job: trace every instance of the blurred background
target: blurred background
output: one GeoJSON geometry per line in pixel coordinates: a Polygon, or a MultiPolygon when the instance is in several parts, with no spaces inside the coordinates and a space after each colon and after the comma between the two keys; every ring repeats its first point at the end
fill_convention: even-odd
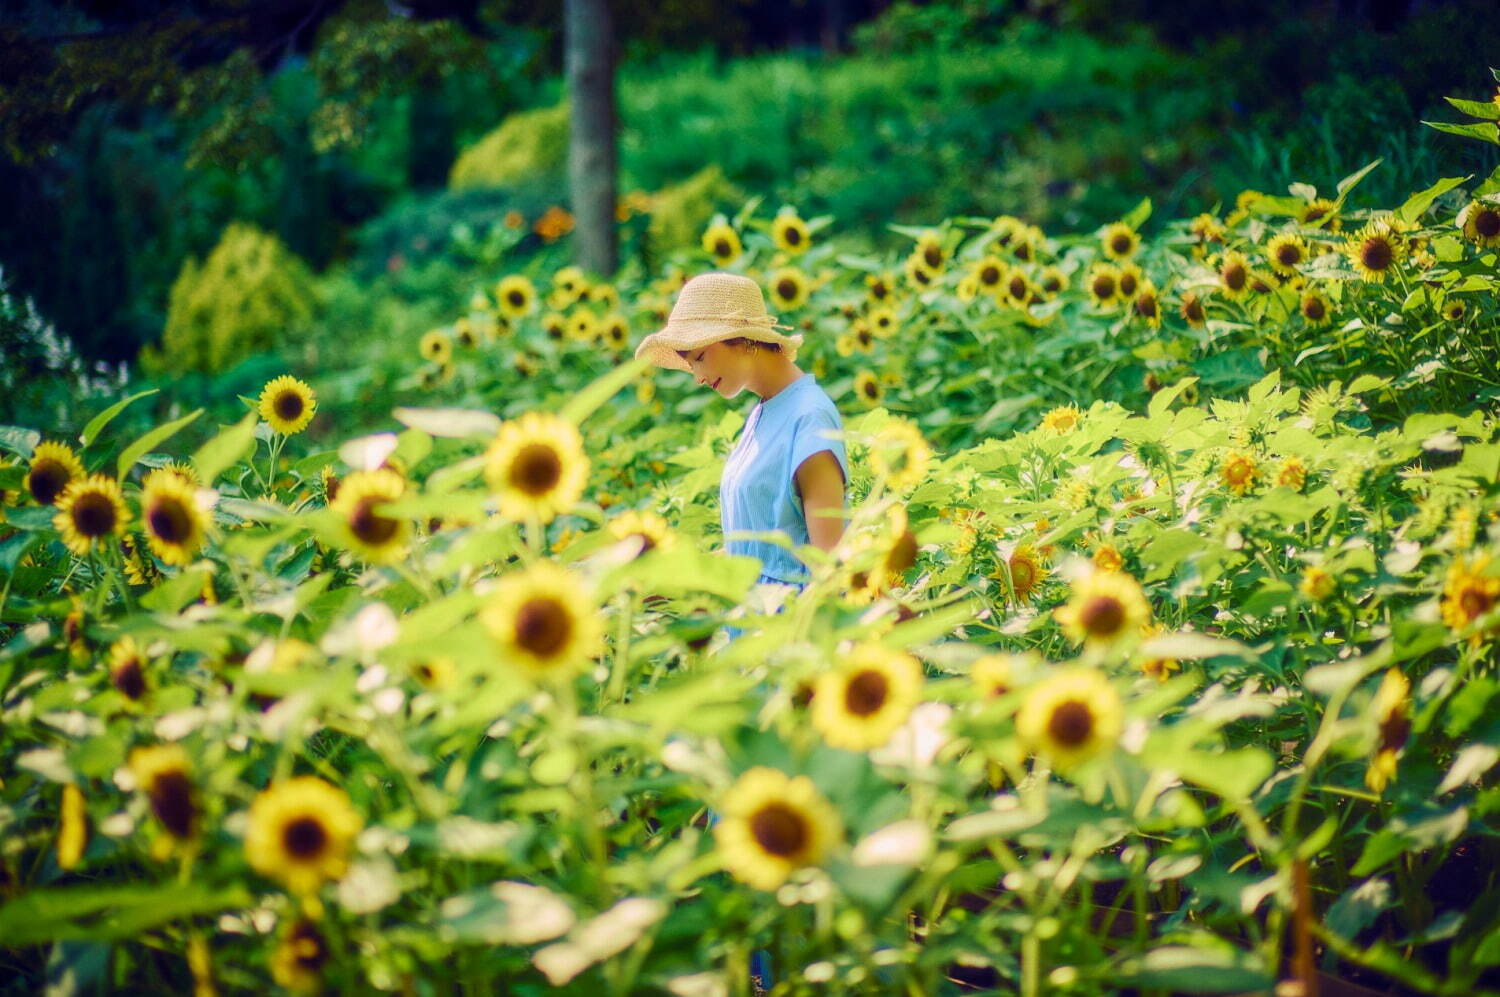
{"type": "Polygon", "coordinates": [[[709,218],[756,197],[834,218],[833,231],[875,251],[905,240],[886,226],[1009,213],[1049,228],[1083,231],[1118,217],[1147,195],[1161,221],[1229,205],[1245,187],[1281,194],[1295,180],[1325,188],[1377,156],[1385,161],[1359,188],[1364,203],[1391,205],[1440,176],[1489,170],[1485,147],[1421,127],[1419,119],[1454,120],[1444,94],[1487,100],[1495,87],[1484,67],[1500,62],[1500,6],[1488,0],[957,0],[922,4],[881,0],[640,0],[521,3],[504,0],[202,0],[190,2],[5,2],[0,38],[0,350],[0,420],[53,431],[129,382],[172,383],[175,405],[231,401],[280,371],[331,365],[373,342],[414,335],[462,310],[474,289],[503,275],[579,262],[603,277],[652,273],[675,249],[696,244],[709,218]],[[585,120],[605,156],[569,175],[569,119],[585,120]],[[614,222],[599,236],[598,204],[613,205],[614,222]]]}

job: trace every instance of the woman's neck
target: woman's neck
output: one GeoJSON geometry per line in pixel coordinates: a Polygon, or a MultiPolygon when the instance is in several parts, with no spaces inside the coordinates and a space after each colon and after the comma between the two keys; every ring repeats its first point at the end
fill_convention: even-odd
{"type": "Polygon", "coordinates": [[[794,363],[779,355],[766,356],[766,361],[758,366],[745,385],[764,402],[769,400],[803,375],[803,371],[794,363]]]}

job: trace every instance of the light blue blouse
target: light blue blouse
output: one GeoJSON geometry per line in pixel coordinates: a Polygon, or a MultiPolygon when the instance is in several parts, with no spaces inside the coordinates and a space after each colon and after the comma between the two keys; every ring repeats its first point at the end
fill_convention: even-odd
{"type": "Polygon", "coordinates": [[[729,554],[755,556],[763,562],[762,579],[798,584],[807,578],[806,566],[788,550],[765,541],[734,538],[736,532],[783,532],[795,546],[810,543],[805,514],[795,484],[794,473],[808,457],[826,449],[834,455],[847,484],[848,472],[845,450],[841,437],[842,424],[838,411],[811,373],[807,372],[767,400],[757,403],[751,411],[734,450],[727,459],[720,486],[721,521],[729,554]]]}

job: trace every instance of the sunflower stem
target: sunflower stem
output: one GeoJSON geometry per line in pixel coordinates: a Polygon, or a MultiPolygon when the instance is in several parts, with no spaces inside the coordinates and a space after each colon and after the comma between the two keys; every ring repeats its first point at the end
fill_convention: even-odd
{"type": "Polygon", "coordinates": [[[628,655],[632,624],[636,609],[636,591],[632,588],[621,594],[617,604],[620,611],[619,625],[606,702],[622,701],[628,668],[628,655]]]}

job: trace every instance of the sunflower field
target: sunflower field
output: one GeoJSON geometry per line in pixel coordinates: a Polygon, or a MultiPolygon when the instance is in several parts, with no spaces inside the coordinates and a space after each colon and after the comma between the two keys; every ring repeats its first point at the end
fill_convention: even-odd
{"type": "MultiPolygon", "coordinates": [[[[349,364],[277,376],[223,420],[194,410],[137,432],[130,389],[64,434],[0,426],[0,990],[104,988],[203,995],[262,991],[745,994],[768,983],[775,993],[1316,993],[1319,980],[1406,994],[1500,994],[1500,174],[1438,178],[1399,204],[1356,206],[1368,165],[1328,191],[1253,192],[1191,219],[1153,219],[1150,201],[1097,232],[1048,232],[1020,218],[952,217],[907,229],[903,255],[868,255],[842,243],[837,220],[751,202],[710,222],[698,247],[607,284],[573,268],[497,273],[450,322],[409,342],[352,344],[349,364]],[[722,554],[716,496],[720,470],[745,414],[629,357],[689,275],[713,268],[758,279],[771,312],[807,334],[802,359],[843,410],[850,467],[847,531],[834,553],[801,549],[814,575],[804,592],[754,584],[758,563],[722,554]]],[[[1444,129],[1495,144],[1500,102],[1453,101],[1476,122],[1444,129]]]]}

